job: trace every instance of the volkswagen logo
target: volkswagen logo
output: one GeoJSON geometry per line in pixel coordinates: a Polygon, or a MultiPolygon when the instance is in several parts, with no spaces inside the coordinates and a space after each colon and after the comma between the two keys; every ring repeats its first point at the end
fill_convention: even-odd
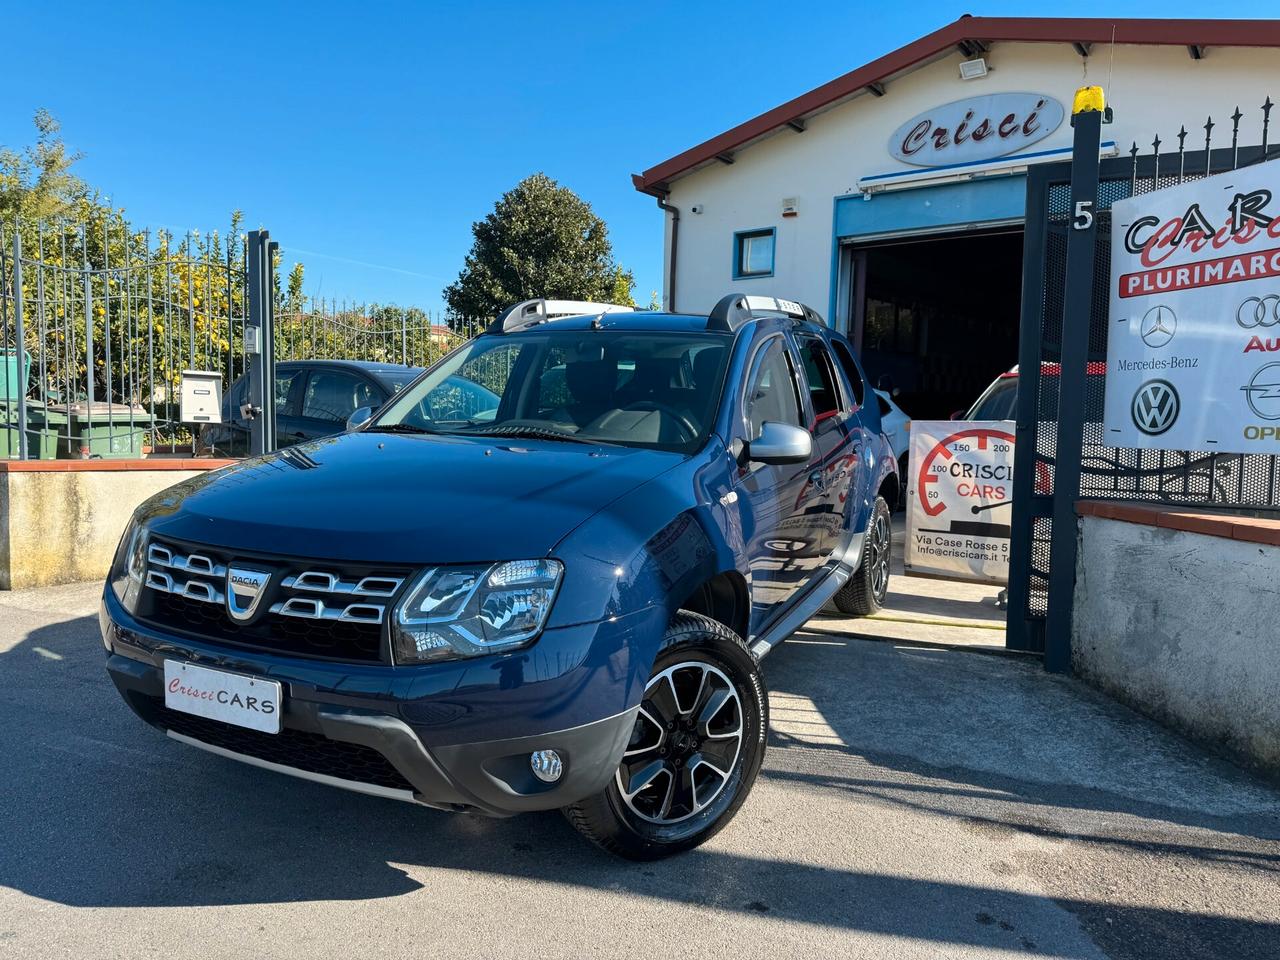
{"type": "Polygon", "coordinates": [[[1254,329],[1260,327],[1269,327],[1280,324],[1280,295],[1270,294],[1262,297],[1250,297],[1244,300],[1238,307],[1236,313],[1236,322],[1242,329],[1254,329]]]}
{"type": "Polygon", "coordinates": [[[1280,420],[1280,362],[1271,362],[1259,368],[1253,375],[1248,384],[1241,387],[1251,411],[1258,417],[1265,420],[1280,420]]]}
{"type": "Polygon", "coordinates": [[[1162,434],[1172,427],[1176,421],[1180,411],[1180,401],[1178,393],[1172,384],[1164,379],[1146,381],[1140,385],[1135,393],[1131,402],[1131,415],[1134,425],[1143,433],[1153,436],[1162,434]]]}
{"type": "Polygon", "coordinates": [[[1140,334],[1143,341],[1147,346],[1153,349],[1159,349],[1171,341],[1176,331],[1177,321],[1175,314],[1169,307],[1161,305],[1150,309],[1143,317],[1140,329],[1140,334]]]}
{"type": "Polygon", "coordinates": [[[267,572],[237,567],[233,565],[228,567],[227,578],[226,603],[228,613],[233,620],[240,622],[247,622],[253,617],[264,594],[271,575],[267,572]]]}

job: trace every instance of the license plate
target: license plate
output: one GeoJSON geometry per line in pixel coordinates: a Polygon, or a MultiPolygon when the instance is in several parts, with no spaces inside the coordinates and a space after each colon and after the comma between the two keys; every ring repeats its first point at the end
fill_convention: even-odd
{"type": "Polygon", "coordinates": [[[164,663],[165,687],[165,705],[170,709],[251,729],[274,734],[279,733],[282,704],[282,686],[277,682],[166,659],[164,663]]]}

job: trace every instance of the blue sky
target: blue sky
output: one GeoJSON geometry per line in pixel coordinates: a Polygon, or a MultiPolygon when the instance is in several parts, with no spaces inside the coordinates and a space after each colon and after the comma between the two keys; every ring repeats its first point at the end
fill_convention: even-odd
{"type": "MultiPolygon", "coordinates": [[[[523,176],[541,170],[578,192],[608,223],[616,257],[636,273],[638,301],[661,284],[661,219],[652,199],[634,192],[629,175],[955,19],[967,8],[946,3],[661,3],[616,5],[596,2],[363,4],[243,2],[216,4],[41,4],[14,0],[5,12],[4,82],[0,86],[0,143],[12,146],[32,140],[31,114],[43,105],[62,121],[66,142],[84,153],[80,174],[124,207],[135,224],[178,229],[223,227],[235,207],[244,210],[248,226],[266,225],[285,250],[286,263],[303,260],[310,295],[441,308],[441,289],[456,276],[471,242],[470,225],[523,176]]],[[[1057,15],[1062,5],[1036,2],[967,9],[981,15],[1057,15]]],[[[1202,4],[1171,0],[1159,12],[1168,18],[1212,15],[1202,4]]],[[[1233,17],[1264,17],[1275,8],[1270,3],[1234,0],[1233,17]]],[[[1105,13],[1119,17],[1150,15],[1150,4],[1111,2],[1105,13]]]]}

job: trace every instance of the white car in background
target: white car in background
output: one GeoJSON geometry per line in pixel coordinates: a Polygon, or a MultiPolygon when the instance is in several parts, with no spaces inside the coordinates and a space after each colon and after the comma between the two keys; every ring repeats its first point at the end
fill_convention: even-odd
{"type": "Polygon", "coordinates": [[[899,474],[903,479],[903,489],[907,488],[906,483],[910,437],[911,420],[899,406],[893,401],[888,391],[876,389],[881,417],[882,430],[888,438],[899,466],[899,474]]]}

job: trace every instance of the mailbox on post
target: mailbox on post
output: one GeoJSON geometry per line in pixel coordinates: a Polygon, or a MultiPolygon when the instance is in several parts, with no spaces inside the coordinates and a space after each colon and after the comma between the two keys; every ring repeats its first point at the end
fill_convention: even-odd
{"type": "Polygon", "coordinates": [[[217,372],[185,370],[181,373],[180,396],[180,418],[183,423],[221,423],[222,374],[217,372]]]}

